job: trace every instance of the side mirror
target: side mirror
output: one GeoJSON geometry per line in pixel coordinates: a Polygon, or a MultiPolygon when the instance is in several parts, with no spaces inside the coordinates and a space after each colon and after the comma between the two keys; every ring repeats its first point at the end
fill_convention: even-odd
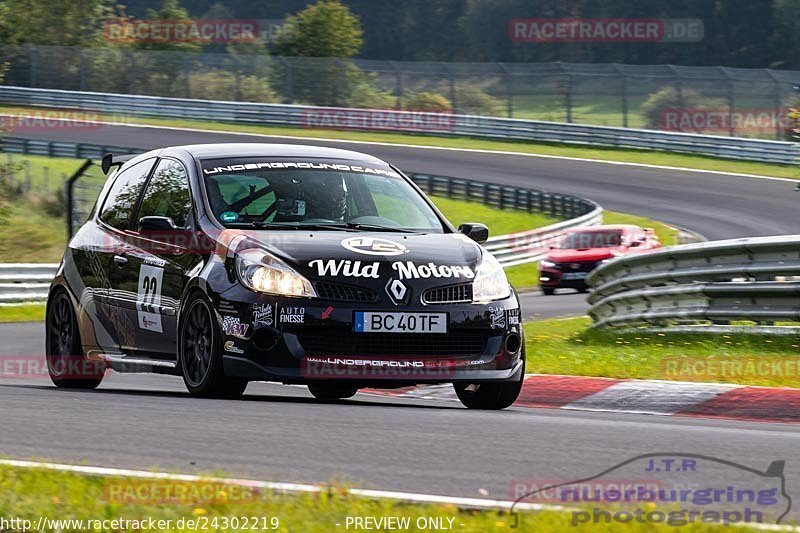
{"type": "Polygon", "coordinates": [[[487,241],[489,236],[489,231],[486,225],[479,223],[463,223],[458,227],[458,231],[478,243],[481,244],[487,241]]]}
{"type": "Polygon", "coordinates": [[[139,219],[138,230],[139,232],[148,231],[169,231],[177,229],[173,221],[170,217],[156,216],[146,216],[139,219]]]}

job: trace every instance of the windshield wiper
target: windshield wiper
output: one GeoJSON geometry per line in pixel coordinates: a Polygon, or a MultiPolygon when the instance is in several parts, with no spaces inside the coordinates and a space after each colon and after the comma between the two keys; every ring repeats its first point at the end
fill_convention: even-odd
{"type": "Polygon", "coordinates": [[[228,223],[227,226],[246,227],[260,229],[295,230],[314,230],[321,231],[325,230],[340,231],[355,231],[355,229],[343,224],[305,224],[289,222],[267,222],[253,221],[251,222],[238,222],[228,223]]]}
{"type": "Polygon", "coordinates": [[[356,230],[378,231],[389,232],[394,232],[411,233],[415,232],[415,230],[399,227],[395,227],[376,225],[369,224],[351,223],[347,223],[346,227],[356,230]]]}

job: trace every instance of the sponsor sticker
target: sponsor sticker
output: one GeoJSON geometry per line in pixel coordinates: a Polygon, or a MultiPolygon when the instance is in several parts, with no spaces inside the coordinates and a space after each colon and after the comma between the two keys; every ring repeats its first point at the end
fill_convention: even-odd
{"type": "Polygon", "coordinates": [[[396,256],[409,252],[408,248],[401,244],[387,239],[368,237],[354,237],[342,240],[341,245],[345,248],[356,253],[381,256],[396,256]]]}
{"type": "Polygon", "coordinates": [[[520,323],[520,311],[519,307],[514,309],[510,309],[506,311],[506,318],[508,326],[518,326],[520,323]]]}
{"type": "Polygon", "coordinates": [[[489,306],[490,317],[491,321],[491,328],[496,329],[505,329],[507,324],[506,319],[506,314],[504,309],[500,307],[489,306]]]}
{"type": "MultiPolygon", "coordinates": [[[[391,264],[391,269],[395,271],[400,280],[413,279],[446,278],[469,279],[474,278],[475,274],[471,267],[464,265],[438,265],[432,262],[421,264],[410,261],[397,261],[391,264]]],[[[315,259],[308,263],[309,267],[316,269],[318,276],[344,277],[373,278],[380,278],[379,270],[381,263],[377,261],[369,263],[363,263],[359,261],[328,259],[330,260],[315,259]]]]}
{"type": "Polygon", "coordinates": [[[244,350],[241,349],[237,346],[236,345],[234,341],[230,340],[224,343],[224,350],[228,352],[239,354],[243,354],[244,350]]]}
{"type": "Polygon", "coordinates": [[[279,320],[280,324],[305,324],[305,307],[285,307],[280,309],[279,320]]]}
{"type": "Polygon", "coordinates": [[[222,326],[223,332],[227,335],[243,338],[246,336],[249,326],[249,325],[240,321],[239,317],[233,316],[223,316],[223,322],[222,326]]]}
{"type": "Polygon", "coordinates": [[[272,326],[274,322],[273,304],[262,304],[254,303],[252,305],[253,319],[252,323],[255,328],[266,326],[272,326]]]}

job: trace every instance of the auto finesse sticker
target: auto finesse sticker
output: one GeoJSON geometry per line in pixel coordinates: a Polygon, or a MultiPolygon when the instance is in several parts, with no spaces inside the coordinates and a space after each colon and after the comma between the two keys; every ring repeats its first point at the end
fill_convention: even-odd
{"type": "Polygon", "coordinates": [[[246,336],[249,326],[248,324],[241,322],[238,316],[223,316],[222,330],[227,335],[234,336],[242,338],[246,336]]]}
{"type": "MultiPolygon", "coordinates": [[[[391,268],[397,275],[400,280],[409,279],[448,278],[459,278],[471,279],[475,276],[474,271],[469,266],[451,265],[438,265],[432,262],[422,264],[418,264],[411,261],[396,261],[391,264],[391,268]]],[[[359,261],[343,260],[327,260],[315,259],[308,263],[309,267],[316,269],[318,276],[373,278],[379,278],[380,262],[363,263],[359,261]]]]}
{"type": "Polygon", "coordinates": [[[252,320],[253,327],[256,328],[267,326],[272,326],[274,322],[273,304],[264,304],[254,303],[252,306],[253,319],[252,320]]]}
{"type": "Polygon", "coordinates": [[[285,307],[280,309],[279,320],[280,324],[305,324],[305,307],[285,307]]]}
{"type": "Polygon", "coordinates": [[[163,333],[160,310],[162,290],[163,268],[159,266],[143,263],[140,268],[136,304],[139,328],[159,333],[163,333]]]}
{"type": "Polygon", "coordinates": [[[494,329],[506,329],[506,315],[505,310],[501,307],[497,307],[489,306],[490,317],[491,321],[491,327],[494,329]]]}
{"type": "Polygon", "coordinates": [[[508,326],[518,326],[520,323],[520,311],[519,307],[514,309],[508,309],[506,312],[506,318],[508,326]]]}

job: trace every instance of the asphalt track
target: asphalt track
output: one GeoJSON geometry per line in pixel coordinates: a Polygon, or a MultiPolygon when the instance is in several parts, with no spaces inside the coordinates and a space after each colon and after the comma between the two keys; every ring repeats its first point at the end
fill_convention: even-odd
{"type": "MultiPolygon", "coordinates": [[[[800,443],[800,431],[792,425],[591,412],[513,408],[500,412],[472,412],[449,403],[358,395],[352,400],[333,404],[316,404],[303,388],[252,383],[242,401],[190,400],[180,379],[161,376],[111,374],[97,392],[57,391],[44,376],[0,380],[0,414],[3,418],[0,455],[106,466],[142,468],[158,467],[189,472],[221,469],[227,474],[270,480],[305,482],[345,480],[364,487],[475,497],[508,498],[512,480],[577,479],[593,475],[619,462],[648,452],[696,452],[738,462],[762,470],[774,459],[787,459],[787,490],[800,483],[800,469],[792,460],[800,443]]],[[[646,215],[695,230],[711,239],[800,232],[799,201],[790,182],[519,156],[338,143],[344,147],[369,152],[392,161],[407,171],[436,173],[534,187],[590,197],[610,209],[646,215]]],[[[93,131],[50,132],[48,138],[144,148],[200,142],[265,141],[257,136],[229,136],[219,133],[176,132],[134,127],[105,128],[93,131]]],[[[41,324],[0,325],[0,355],[41,357],[43,345],[41,324]]],[[[548,316],[560,314],[556,301],[579,310],[582,298],[572,295],[561,298],[525,297],[537,309],[542,301],[548,316]]],[[[729,481],[724,472],[703,480],[724,487],[729,481]]]]}

